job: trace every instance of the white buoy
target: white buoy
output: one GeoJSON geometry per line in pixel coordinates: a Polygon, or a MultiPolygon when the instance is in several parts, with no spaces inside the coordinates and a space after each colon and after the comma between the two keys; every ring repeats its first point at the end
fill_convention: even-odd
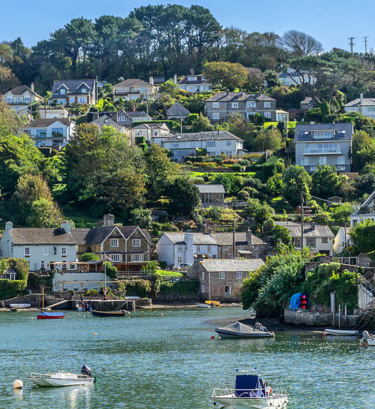
{"type": "Polygon", "coordinates": [[[23,388],[23,384],[22,380],[18,380],[18,379],[14,381],[13,384],[13,388],[16,389],[21,389],[23,388]]]}

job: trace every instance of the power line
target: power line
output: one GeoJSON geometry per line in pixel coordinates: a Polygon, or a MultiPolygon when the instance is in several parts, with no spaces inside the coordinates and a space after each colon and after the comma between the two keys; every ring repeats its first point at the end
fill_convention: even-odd
{"type": "Polygon", "coordinates": [[[354,45],[355,45],[354,41],[355,37],[348,37],[350,49],[350,52],[353,53],[354,45]]]}

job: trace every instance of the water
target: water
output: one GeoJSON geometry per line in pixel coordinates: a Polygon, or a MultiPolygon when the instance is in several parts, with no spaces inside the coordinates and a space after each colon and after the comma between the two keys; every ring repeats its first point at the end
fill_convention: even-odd
{"type": "Polygon", "coordinates": [[[213,387],[232,386],[235,369],[256,366],[272,385],[279,385],[288,391],[290,398],[289,409],[351,409],[375,409],[374,361],[375,348],[360,348],[358,340],[326,339],[301,333],[276,333],[276,340],[230,340],[210,339],[214,327],[205,321],[213,319],[243,317],[243,311],[236,308],[221,308],[210,310],[184,310],[135,312],[130,318],[85,318],[73,312],[67,313],[65,320],[35,320],[35,313],[0,313],[0,409],[14,408],[65,409],[127,408],[132,409],[203,409],[214,408],[209,398],[213,387]],[[61,370],[78,372],[83,362],[91,366],[99,381],[92,387],[66,388],[32,388],[27,378],[31,372],[41,372],[61,370]],[[23,392],[15,393],[12,389],[13,379],[24,379],[25,386],[23,392]]]}

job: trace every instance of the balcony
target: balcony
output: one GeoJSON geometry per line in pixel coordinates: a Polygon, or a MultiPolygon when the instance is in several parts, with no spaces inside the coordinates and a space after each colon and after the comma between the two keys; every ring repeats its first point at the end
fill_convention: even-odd
{"type": "Polygon", "coordinates": [[[342,153],[341,149],[326,147],[328,148],[315,148],[317,149],[311,148],[306,148],[303,154],[304,155],[342,155],[342,153]]]}

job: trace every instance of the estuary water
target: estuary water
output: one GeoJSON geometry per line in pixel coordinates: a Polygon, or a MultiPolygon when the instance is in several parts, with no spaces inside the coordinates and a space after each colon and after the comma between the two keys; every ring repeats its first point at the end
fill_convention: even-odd
{"type": "Polygon", "coordinates": [[[338,339],[324,339],[320,336],[297,332],[277,332],[275,340],[220,340],[207,320],[212,320],[245,317],[244,312],[239,308],[220,308],[209,310],[195,309],[135,312],[128,318],[95,318],[88,314],[68,312],[64,320],[36,320],[36,313],[0,313],[0,408],[77,409],[116,408],[137,409],[206,409],[214,407],[209,397],[214,387],[232,387],[236,369],[256,368],[273,386],[278,385],[288,391],[290,398],[288,409],[375,409],[375,348],[361,348],[358,340],[338,339]],[[33,388],[27,378],[31,372],[46,372],[60,370],[79,372],[83,363],[89,364],[97,378],[97,383],[91,387],[65,388],[33,388]],[[11,388],[14,379],[23,379],[25,386],[22,392],[14,392],[11,388]]]}

